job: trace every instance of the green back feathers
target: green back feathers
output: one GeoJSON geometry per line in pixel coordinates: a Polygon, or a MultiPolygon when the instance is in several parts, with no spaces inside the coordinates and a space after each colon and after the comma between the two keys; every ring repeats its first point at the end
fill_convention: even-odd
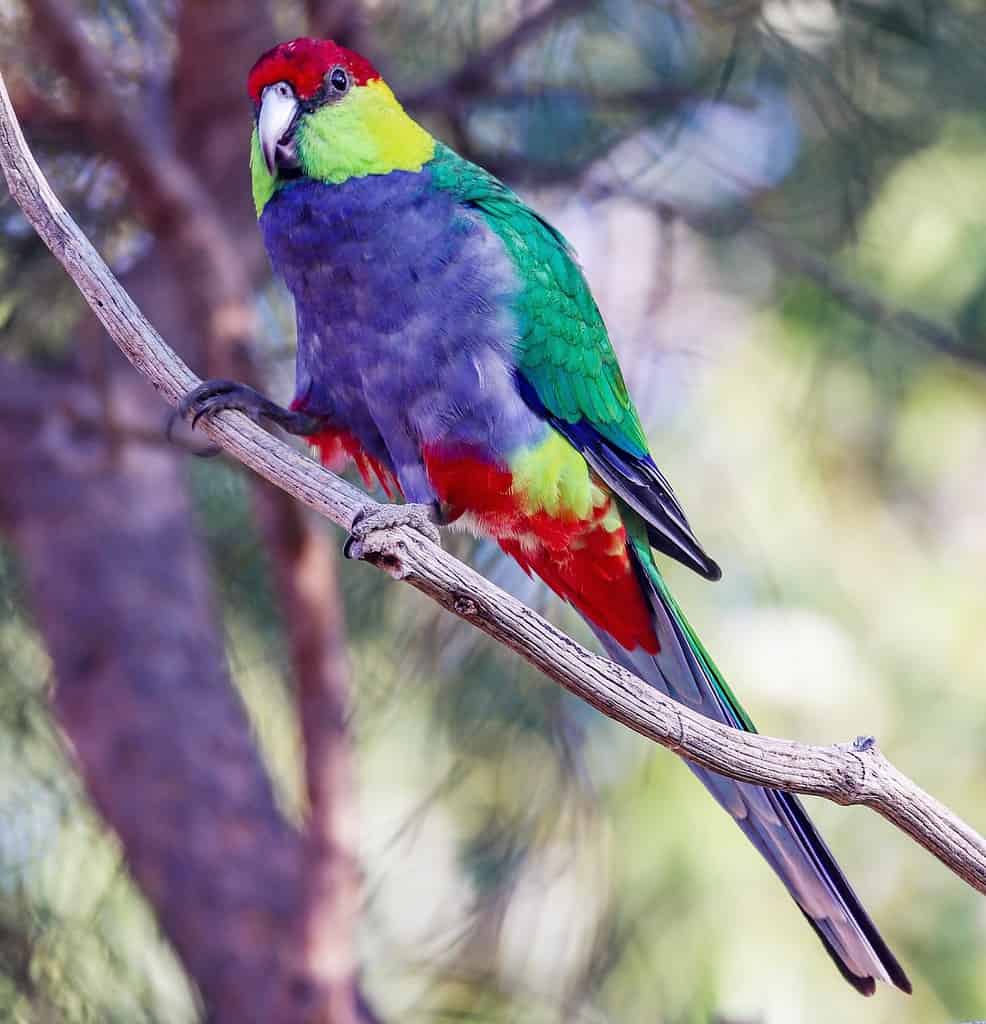
{"type": "Polygon", "coordinates": [[[517,355],[519,368],[542,402],[553,415],[571,423],[583,418],[603,436],[631,454],[643,456],[648,451],[643,429],[628,393],[598,307],[564,237],[493,176],[438,143],[434,160],[429,164],[436,186],[454,193],[461,202],[481,210],[492,230],[502,239],[524,285],[516,305],[522,336],[517,355]]]}

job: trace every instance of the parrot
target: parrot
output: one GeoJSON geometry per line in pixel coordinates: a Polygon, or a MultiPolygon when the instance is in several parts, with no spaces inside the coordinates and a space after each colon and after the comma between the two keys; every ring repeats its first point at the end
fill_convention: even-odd
{"type": "MultiPolygon", "coordinates": [[[[249,170],[259,227],[272,266],[294,299],[297,331],[296,388],[287,409],[234,380],[207,381],[186,396],[181,411],[194,419],[234,409],[305,438],[327,467],[349,464],[399,502],[377,505],[354,521],[349,543],[375,529],[406,523],[435,539],[438,525],[455,523],[494,541],[529,574],[537,576],[584,617],[608,657],[663,693],[718,723],[752,733],[755,728],[673,597],[659,567],[658,555],[678,561],[713,582],[722,572],[697,539],[673,490],[654,460],[596,302],[570,245],[559,231],[497,178],[444,145],[409,115],[368,58],[328,40],[299,38],[266,51],[249,72],[247,90],[254,111],[249,170]]],[[[796,796],[729,779],[691,763],[690,767],[780,878],[847,982],[869,996],[879,980],[910,993],[911,985],[796,796]]]]}

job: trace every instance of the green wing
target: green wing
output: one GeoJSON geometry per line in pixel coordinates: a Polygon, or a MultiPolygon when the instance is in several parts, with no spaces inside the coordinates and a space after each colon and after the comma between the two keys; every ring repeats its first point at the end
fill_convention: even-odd
{"type": "Polygon", "coordinates": [[[720,578],[719,566],[703,551],[668,483],[650,457],[644,431],[631,400],[598,307],[565,238],[494,177],[440,144],[430,165],[436,187],[452,192],[462,204],[479,210],[512,257],[523,285],[515,304],[522,336],[516,352],[520,392],[585,458],[594,471],[646,522],[651,545],[710,579],[720,578]]]}
{"type": "Polygon", "coordinates": [[[632,403],[600,313],[566,239],[495,177],[440,144],[430,165],[435,184],[483,213],[491,229],[502,239],[524,285],[516,303],[522,337],[517,351],[518,369],[549,413],[567,424],[584,421],[620,449],[637,457],[647,455],[647,444],[639,418],[632,403]]]}

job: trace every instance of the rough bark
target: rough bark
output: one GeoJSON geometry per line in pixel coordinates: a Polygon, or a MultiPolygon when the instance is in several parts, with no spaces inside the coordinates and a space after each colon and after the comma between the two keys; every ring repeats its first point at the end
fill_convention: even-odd
{"type": "Polygon", "coordinates": [[[30,394],[43,414],[3,416],[0,474],[17,485],[0,488],[0,522],[16,547],[56,678],[54,709],[94,802],[120,838],[130,868],[183,961],[188,964],[214,1020],[241,1021],[262,1007],[265,1020],[281,1000],[285,970],[282,937],[297,916],[301,846],[279,815],[242,707],[228,678],[208,580],[176,459],[166,450],[129,443],[114,458],[102,433],[56,412],[67,400],[86,402],[91,395],[67,393],[65,382],[6,364],[0,375],[0,393],[30,394]]]}
{"type": "Polygon", "coordinates": [[[291,620],[288,636],[295,677],[303,742],[305,787],[308,800],[304,833],[301,912],[299,916],[301,955],[309,980],[320,992],[327,1023],[344,1024],[364,1019],[357,1011],[357,963],[354,939],[361,909],[361,873],[359,865],[357,789],[350,729],[351,701],[344,614],[335,571],[336,555],[327,535],[289,495],[261,480],[256,493],[284,616],[291,620]]]}

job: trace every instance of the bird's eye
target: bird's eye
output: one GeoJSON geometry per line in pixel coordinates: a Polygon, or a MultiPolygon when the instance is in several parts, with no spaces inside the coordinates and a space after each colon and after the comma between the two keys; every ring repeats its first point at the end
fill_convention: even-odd
{"type": "Polygon", "coordinates": [[[350,85],[350,78],[346,70],[342,66],[337,66],[330,71],[326,77],[326,79],[332,91],[338,95],[342,95],[349,91],[350,85]]]}

